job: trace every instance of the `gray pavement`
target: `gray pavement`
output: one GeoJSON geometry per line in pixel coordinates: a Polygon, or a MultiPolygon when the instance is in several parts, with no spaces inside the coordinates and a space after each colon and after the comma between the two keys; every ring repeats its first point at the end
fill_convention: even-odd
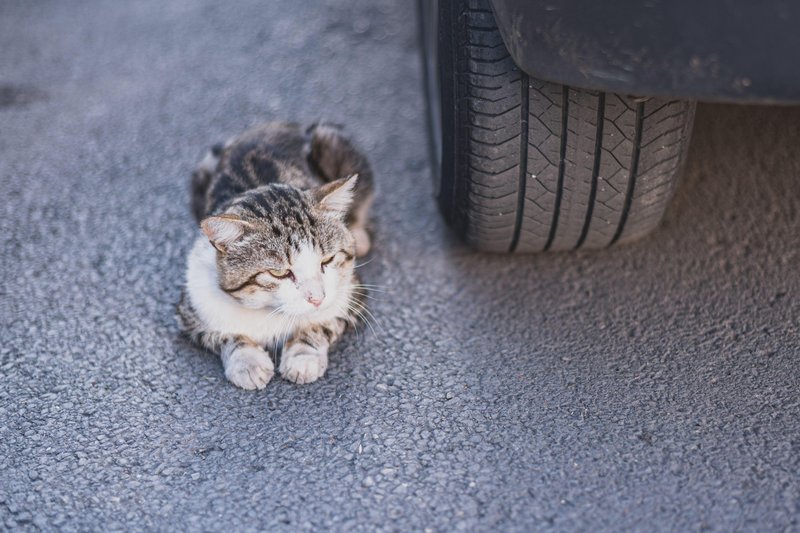
{"type": "Polygon", "coordinates": [[[47,530],[396,530],[797,531],[800,527],[800,271],[800,109],[700,105],[685,178],[661,228],[647,241],[600,253],[509,257],[473,254],[447,233],[431,198],[411,1],[213,1],[11,0],[0,3],[0,415],[0,529],[47,530]],[[377,325],[346,338],[322,382],[300,387],[278,380],[256,393],[237,390],[225,381],[218,360],[181,340],[172,317],[183,274],[184,257],[194,235],[186,188],[189,171],[208,145],[265,118],[311,120],[321,117],[343,122],[372,157],[380,189],[375,209],[376,247],[362,271],[365,281],[385,287],[371,304],[377,325]]]}

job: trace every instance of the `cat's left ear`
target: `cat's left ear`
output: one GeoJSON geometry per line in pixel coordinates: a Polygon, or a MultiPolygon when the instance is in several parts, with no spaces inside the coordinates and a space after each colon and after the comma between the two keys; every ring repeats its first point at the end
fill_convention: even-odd
{"type": "Polygon", "coordinates": [[[319,187],[313,190],[319,208],[339,214],[343,216],[347,213],[354,199],[354,190],[359,176],[355,174],[347,178],[342,178],[319,187]]]}

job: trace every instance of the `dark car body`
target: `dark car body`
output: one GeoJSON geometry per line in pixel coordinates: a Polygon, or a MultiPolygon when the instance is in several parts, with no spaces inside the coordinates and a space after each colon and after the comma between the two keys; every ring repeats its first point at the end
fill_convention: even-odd
{"type": "Polygon", "coordinates": [[[571,86],[617,93],[705,101],[729,101],[747,103],[800,103],[800,2],[789,0],[711,0],[707,1],[623,0],[602,1],[570,0],[491,0],[496,20],[506,46],[517,65],[530,76],[571,86]]]}

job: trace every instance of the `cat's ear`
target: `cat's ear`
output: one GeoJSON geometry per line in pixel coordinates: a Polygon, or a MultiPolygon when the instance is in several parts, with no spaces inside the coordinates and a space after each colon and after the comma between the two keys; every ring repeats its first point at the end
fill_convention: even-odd
{"type": "Polygon", "coordinates": [[[359,175],[355,174],[346,178],[342,178],[319,187],[313,190],[318,203],[319,208],[339,214],[343,216],[347,213],[354,199],[354,191],[359,175]]]}
{"type": "Polygon", "coordinates": [[[201,225],[201,229],[215,248],[224,253],[228,245],[240,238],[251,225],[237,216],[230,214],[223,214],[221,215],[208,217],[202,220],[201,225]]]}

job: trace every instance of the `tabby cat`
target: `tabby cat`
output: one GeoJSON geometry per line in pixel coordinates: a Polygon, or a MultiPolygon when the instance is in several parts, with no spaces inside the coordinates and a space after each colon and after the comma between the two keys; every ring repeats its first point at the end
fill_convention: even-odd
{"type": "Polygon", "coordinates": [[[185,288],[176,312],[181,329],[196,343],[220,355],[227,380],[244,389],[263,389],[275,373],[271,355],[283,341],[279,371],[284,378],[296,383],[310,383],[320,378],[327,370],[329,349],[364,310],[363,292],[354,271],[354,259],[369,253],[370,239],[365,227],[367,214],[373,195],[373,180],[369,162],[336,125],[316,124],[304,131],[296,124],[279,122],[257,126],[222,145],[215,146],[192,174],[192,208],[201,230],[188,258],[185,288]]]}

